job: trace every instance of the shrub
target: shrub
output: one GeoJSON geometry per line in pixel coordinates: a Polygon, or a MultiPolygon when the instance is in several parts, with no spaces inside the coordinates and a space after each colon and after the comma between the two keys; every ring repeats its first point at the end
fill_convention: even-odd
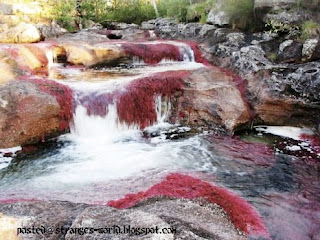
{"type": "Polygon", "coordinates": [[[254,22],[253,21],[254,16],[253,12],[254,8],[254,1],[252,0],[224,0],[222,4],[222,10],[226,12],[226,13],[230,18],[233,28],[239,28],[244,29],[249,27],[250,23],[254,22]]]}
{"type": "Polygon", "coordinates": [[[175,18],[179,21],[182,22],[186,22],[187,18],[188,6],[190,5],[190,1],[188,0],[160,0],[158,7],[160,16],[165,17],[171,17],[175,18]]]}
{"type": "Polygon", "coordinates": [[[208,0],[208,1],[197,3],[190,5],[187,10],[187,16],[186,14],[187,21],[200,21],[201,23],[205,23],[207,18],[207,16],[210,11],[212,7],[212,5],[216,2],[213,0],[208,0]]]}
{"type": "Polygon", "coordinates": [[[314,37],[320,34],[320,24],[313,21],[307,21],[303,23],[301,27],[301,38],[304,40],[314,37]]]}

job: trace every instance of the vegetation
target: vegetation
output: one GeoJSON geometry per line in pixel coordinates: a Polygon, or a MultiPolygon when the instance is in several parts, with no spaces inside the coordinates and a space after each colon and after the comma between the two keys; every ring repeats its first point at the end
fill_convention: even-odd
{"type": "Polygon", "coordinates": [[[306,40],[306,39],[314,37],[320,34],[320,24],[313,21],[307,21],[303,23],[301,29],[301,38],[302,40],[306,40]]]}
{"type": "Polygon", "coordinates": [[[224,0],[223,3],[222,8],[227,14],[230,18],[233,27],[236,28],[241,28],[243,29],[248,27],[253,20],[254,16],[254,0],[224,0]]]}

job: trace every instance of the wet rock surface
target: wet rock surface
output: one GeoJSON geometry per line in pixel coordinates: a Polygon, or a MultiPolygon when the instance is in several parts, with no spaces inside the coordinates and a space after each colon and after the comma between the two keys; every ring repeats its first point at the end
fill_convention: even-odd
{"type": "Polygon", "coordinates": [[[8,203],[0,205],[0,222],[5,223],[0,230],[0,237],[8,239],[52,239],[116,239],[152,239],[162,237],[169,239],[231,239],[247,239],[245,234],[235,228],[222,208],[215,204],[208,203],[204,200],[195,200],[173,199],[162,197],[147,200],[130,209],[120,210],[104,206],[92,206],[84,204],[66,202],[50,201],[41,201],[8,203]],[[38,233],[33,232],[25,234],[26,228],[33,228],[31,227],[39,228],[38,233]],[[151,228],[147,235],[143,232],[142,228],[151,228]],[[91,233],[83,231],[85,228],[92,229],[91,233]],[[17,237],[17,228],[21,228],[21,233],[17,237]]]}

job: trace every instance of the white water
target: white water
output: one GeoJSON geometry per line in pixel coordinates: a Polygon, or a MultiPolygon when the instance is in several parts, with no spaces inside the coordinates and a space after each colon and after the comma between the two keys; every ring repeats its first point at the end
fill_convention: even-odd
{"type": "Polygon", "coordinates": [[[296,140],[302,140],[301,137],[302,134],[313,135],[314,133],[313,131],[307,128],[292,127],[286,126],[256,126],[255,128],[256,130],[261,132],[268,133],[279,136],[284,137],[290,138],[296,140]]]}

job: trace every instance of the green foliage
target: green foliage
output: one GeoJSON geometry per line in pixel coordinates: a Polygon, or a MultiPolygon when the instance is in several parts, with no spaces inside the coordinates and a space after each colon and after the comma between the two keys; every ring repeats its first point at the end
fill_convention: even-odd
{"type": "Polygon", "coordinates": [[[188,0],[160,0],[158,5],[159,11],[160,16],[165,17],[171,17],[175,18],[179,21],[184,22],[186,22],[187,18],[188,6],[190,5],[190,1],[188,0]]]}
{"type": "Polygon", "coordinates": [[[224,2],[223,0],[222,10],[226,12],[226,13],[230,18],[233,27],[235,28],[239,28],[243,29],[247,28],[254,18],[253,9],[254,11],[254,1],[252,0],[225,0],[224,2]]]}
{"type": "Polygon", "coordinates": [[[307,21],[303,23],[301,27],[301,38],[302,40],[306,40],[306,39],[314,37],[320,34],[320,24],[313,21],[307,21]]]}
{"type": "Polygon", "coordinates": [[[270,33],[285,34],[289,34],[289,37],[293,37],[299,35],[300,35],[300,29],[298,26],[285,23],[274,20],[270,20],[265,26],[270,29],[269,31],[270,33]]]}
{"type": "Polygon", "coordinates": [[[207,16],[210,11],[212,7],[212,4],[216,1],[214,1],[210,0],[212,1],[207,1],[194,4],[188,6],[187,13],[186,17],[187,21],[200,21],[200,23],[205,23],[207,18],[207,16]]]}
{"type": "Polygon", "coordinates": [[[76,1],[74,0],[60,1],[53,0],[48,3],[51,5],[51,10],[49,14],[50,16],[69,31],[73,31],[74,29],[70,23],[72,22],[76,15],[75,8],[76,1]]]}
{"type": "Polygon", "coordinates": [[[320,0],[296,0],[296,3],[297,7],[310,10],[315,11],[319,11],[320,9],[320,0]]]}
{"type": "Polygon", "coordinates": [[[121,1],[115,1],[113,5],[107,8],[107,10],[104,15],[104,18],[110,20],[129,23],[135,23],[139,24],[144,21],[151,19],[156,18],[156,14],[152,4],[148,1],[148,2],[141,0],[123,0],[121,1]]]}

